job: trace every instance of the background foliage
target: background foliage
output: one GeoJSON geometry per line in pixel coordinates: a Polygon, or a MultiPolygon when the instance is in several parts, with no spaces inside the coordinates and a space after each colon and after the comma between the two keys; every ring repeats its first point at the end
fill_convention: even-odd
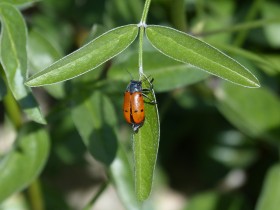
{"type": "Polygon", "coordinates": [[[193,34],[229,54],[257,75],[262,87],[258,89],[249,89],[231,84],[204,73],[193,67],[170,59],[156,52],[148,42],[144,46],[144,67],[145,73],[155,78],[154,86],[157,97],[161,124],[161,134],[159,152],[153,190],[150,199],[141,205],[134,197],[132,143],[130,139],[131,131],[122,118],[122,108],[123,92],[130,79],[129,71],[136,79],[137,75],[137,44],[133,45],[115,58],[102,65],[98,69],[66,82],[34,89],[35,99],[30,89],[23,85],[25,78],[39,71],[108,30],[118,26],[139,22],[144,2],[140,0],[75,1],[71,0],[58,1],[48,0],[37,2],[30,0],[18,0],[8,1],[0,0],[1,37],[0,118],[0,209],[10,209],[13,204],[19,209],[97,209],[104,199],[110,209],[164,209],[161,205],[176,209],[189,210],[236,209],[276,210],[280,206],[279,195],[280,172],[279,163],[280,111],[279,90],[280,92],[279,61],[280,5],[278,1],[266,0],[245,1],[221,0],[204,1],[180,0],[153,0],[148,17],[148,23],[168,26],[193,34]],[[34,123],[30,123],[27,119],[40,123],[48,122],[47,127],[34,123]],[[10,197],[13,192],[22,192],[10,197]]]}

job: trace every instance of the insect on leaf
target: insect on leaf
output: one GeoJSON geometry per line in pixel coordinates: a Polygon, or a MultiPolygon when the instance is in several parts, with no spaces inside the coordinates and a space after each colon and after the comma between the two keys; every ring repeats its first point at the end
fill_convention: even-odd
{"type": "MultiPolygon", "coordinates": [[[[157,104],[151,103],[151,99],[156,102],[155,94],[153,89],[146,95],[149,99],[145,100],[145,118],[144,125],[140,128],[138,132],[133,134],[133,142],[135,166],[135,183],[137,199],[141,201],[147,199],[151,191],[152,187],[154,170],[156,162],[158,150],[160,133],[159,120],[157,104]]],[[[146,77],[142,77],[143,83],[143,88],[151,88],[151,84],[147,81],[146,77]]]]}

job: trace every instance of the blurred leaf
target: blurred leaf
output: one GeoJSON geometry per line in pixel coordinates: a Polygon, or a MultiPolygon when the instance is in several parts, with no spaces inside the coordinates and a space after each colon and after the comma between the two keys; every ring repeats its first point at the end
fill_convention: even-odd
{"type": "Polygon", "coordinates": [[[43,117],[36,101],[32,94],[31,89],[26,87],[24,84],[24,81],[26,77],[27,65],[26,42],[26,35],[27,33],[25,23],[21,15],[16,8],[10,5],[2,3],[4,4],[0,4],[0,14],[2,26],[1,35],[0,57],[3,68],[6,75],[9,86],[15,98],[18,102],[29,118],[39,123],[45,123],[45,119],[43,117]]]}
{"type": "Polygon", "coordinates": [[[148,26],[146,29],[146,34],[149,40],[154,47],[164,54],[176,60],[193,65],[212,74],[237,84],[248,87],[260,87],[259,83],[256,77],[251,73],[243,66],[220,51],[202,41],[199,40],[189,35],[171,28],[160,26],[148,26]]]}
{"type": "Polygon", "coordinates": [[[252,61],[258,65],[261,68],[273,74],[280,72],[280,69],[278,63],[276,59],[272,62],[272,59],[267,59],[272,56],[265,55],[261,55],[236,47],[230,45],[215,43],[216,44],[212,43],[216,46],[226,52],[232,54],[237,55],[252,61]]]}
{"type": "Polygon", "coordinates": [[[0,75],[0,102],[7,93],[7,89],[4,81],[0,75]]]}
{"type": "Polygon", "coordinates": [[[210,12],[215,14],[213,15],[218,18],[222,18],[225,20],[220,20],[220,22],[226,22],[228,23],[229,19],[230,21],[234,12],[235,6],[235,2],[231,0],[227,1],[219,0],[215,0],[211,2],[208,1],[204,3],[209,7],[209,9],[212,11],[210,12]]]}
{"type": "MultiPolygon", "coordinates": [[[[278,48],[280,47],[280,36],[276,35],[280,33],[280,20],[278,23],[268,24],[267,23],[264,27],[264,32],[267,38],[267,40],[271,47],[278,48]]],[[[280,7],[279,2],[274,2],[268,1],[261,7],[262,11],[262,16],[263,14],[264,18],[272,18],[279,17],[280,9],[280,7]]]]}
{"type": "Polygon", "coordinates": [[[138,33],[138,29],[137,25],[128,25],[113,29],[95,39],[89,43],[78,50],[67,56],[58,61],[49,67],[38,73],[29,78],[26,83],[29,86],[39,86],[56,83],[70,79],[94,69],[103,63],[107,61],[121,52],[129,46],[135,39],[138,33]]]}
{"type": "MultiPolygon", "coordinates": [[[[45,37],[57,51],[64,55],[65,53],[70,51],[72,49],[74,40],[74,33],[76,33],[70,24],[66,22],[60,18],[58,20],[50,15],[48,15],[40,13],[36,13],[36,14],[32,15],[32,30],[38,31],[41,34],[45,37]]],[[[44,4],[50,1],[41,1],[38,5],[43,7],[44,4]]],[[[51,10],[52,14],[55,10],[51,10]]],[[[46,9],[49,10],[51,9],[46,9]]]]}
{"type": "Polygon", "coordinates": [[[23,5],[36,2],[40,1],[38,0],[0,0],[0,3],[7,3],[15,5],[23,5]]]}
{"type": "Polygon", "coordinates": [[[34,124],[27,124],[21,129],[19,134],[17,138],[15,148],[2,159],[0,161],[0,183],[1,187],[0,196],[0,203],[14,193],[19,191],[23,189],[27,186],[39,175],[43,168],[45,164],[48,157],[49,149],[49,139],[47,133],[44,128],[42,128],[34,124]]]}
{"type": "Polygon", "coordinates": [[[257,155],[257,153],[253,146],[254,145],[249,144],[252,142],[250,140],[239,132],[237,131],[232,130],[230,131],[226,131],[220,134],[217,139],[218,139],[218,144],[214,144],[211,150],[210,151],[210,155],[216,160],[229,167],[238,168],[242,168],[247,167],[253,163],[256,159],[257,155]]]}
{"type": "MultiPolygon", "coordinates": [[[[138,132],[133,134],[133,148],[135,164],[135,183],[136,189],[137,199],[141,201],[147,199],[151,191],[153,180],[153,176],[156,163],[157,156],[159,143],[160,133],[160,129],[158,112],[157,105],[149,103],[149,101],[147,98],[145,105],[145,118],[144,125],[140,128],[138,132]]],[[[143,81],[143,88],[150,88],[150,84],[145,77],[142,77],[143,81]]],[[[146,95],[152,100],[156,102],[155,94],[153,90],[146,95]]]]}
{"type": "Polygon", "coordinates": [[[15,195],[11,196],[3,202],[0,205],[0,210],[29,210],[29,207],[27,201],[24,196],[23,194],[13,194],[15,195]]]}
{"type": "Polygon", "coordinates": [[[106,1],[106,12],[104,16],[105,21],[105,25],[113,27],[116,25],[121,25],[133,22],[137,22],[141,18],[141,14],[143,6],[143,1],[139,0],[120,0],[116,1],[106,1]]]}
{"type": "MultiPolygon", "coordinates": [[[[194,30],[195,34],[200,33],[204,33],[206,34],[213,31],[226,28],[230,23],[231,25],[230,19],[229,21],[230,15],[228,18],[224,17],[214,17],[211,15],[208,16],[210,17],[204,17],[203,20],[203,31],[206,31],[204,32],[199,32],[201,31],[195,32],[194,30]]],[[[205,42],[210,43],[210,42],[214,43],[218,42],[219,43],[227,43],[229,42],[231,38],[231,34],[229,33],[215,33],[215,34],[208,36],[203,37],[205,42]]],[[[220,1],[219,4],[223,2],[231,2],[229,1],[220,1]]],[[[215,6],[220,9],[220,5],[219,7],[215,6]]],[[[197,28],[199,26],[198,24],[197,28]]]]}
{"type": "Polygon", "coordinates": [[[117,1],[110,1],[106,2],[106,8],[108,17],[104,19],[113,23],[111,24],[115,23],[114,26],[118,23],[122,24],[125,23],[133,22],[138,21],[141,17],[141,10],[138,8],[143,8],[143,2],[140,0],[121,0],[117,1]]]}
{"type": "MultiPolygon", "coordinates": [[[[202,71],[200,71],[195,67],[188,64],[180,63],[172,59],[168,58],[160,53],[156,52],[144,52],[143,55],[144,64],[144,68],[145,74],[150,75],[155,78],[154,85],[156,92],[160,92],[172,90],[186,85],[190,85],[194,83],[198,82],[208,77],[208,74],[202,71]]],[[[128,57],[113,65],[108,74],[109,78],[117,79],[124,81],[128,81],[131,79],[129,73],[135,72],[136,68],[135,68],[138,64],[138,53],[135,52],[128,57]]]]}
{"type": "Polygon", "coordinates": [[[112,176],[119,196],[123,203],[126,208],[126,209],[133,210],[138,210],[142,209],[139,203],[136,198],[135,193],[135,187],[133,177],[133,171],[131,166],[129,163],[127,155],[121,145],[118,150],[117,155],[110,168],[110,172],[112,176]]]}
{"type": "MultiPolygon", "coordinates": [[[[35,73],[39,72],[41,69],[45,68],[62,57],[62,55],[52,44],[46,37],[37,30],[31,30],[28,37],[28,47],[27,47],[29,58],[29,66],[30,72],[35,73]]],[[[46,86],[45,88],[53,97],[60,98],[64,96],[64,93],[63,84],[60,83],[55,85],[50,86],[46,86]]]]}
{"type": "Polygon", "coordinates": [[[107,27],[104,26],[99,24],[94,24],[91,29],[88,35],[83,43],[82,43],[83,45],[89,43],[92,39],[96,38],[101,35],[107,31],[107,27]]]}
{"type": "Polygon", "coordinates": [[[233,193],[227,194],[223,194],[217,191],[210,191],[208,192],[203,192],[198,194],[192,198],[190,199],[189,203],[185,209],[186,210],[245,210],[249,209],[247,204],[243,196],[239,194],[233,193]]]}
{"type": "Polygon", "coordinates": [[[116,117],[113,105],[109,99],[104,95],[101,92],[95,91],[90,97],[82,93],[83,92],[79,93],[80,98],[76,98],[73,102],[74,107],[71,112],[74,123],[79,133],[82,138],[84,143],[89,151],[93,156],[93,157],[107,165],[107,166],[111,164],[114,159],[116,155],[117,149],[117,137],[115,132],[114,127],[117,123],[116,117]]]}
{"type": "Polygon", "coordinates": [[[30,57],[30,63],[32,66],[31,72],[35,73],[39,71],[39,70],[48,66],[54,62],[55,61],[62,57],[62,55],[52,44],[44,35],[37,30],[31,30],[29,34],[28,41],[28,53],[30,57]]]}
{"type": "Polygon", "coordinates": [[[262,69],[268,74],[272,76],[279,74],[280,74],[280,58],[279,54],[263,54],[265,55],[260,55],[270,64],[268,65],[264,63],[260,63],[259,65],[261,69],[262,69]],[[273,67],[273,68],[270,67],[274,66],[273,67]]]}
{"type": "Polygon", "coordinates": [[[185,209],[186,210],[214,210],[218,209],[216,208],[219,198],[219,193],[212,191],[214,192],[209,191],[211,192],[207,192],[201,193],[196,196],[192,197],[189,203],[185,209]]]}
{"type": "Polygon", "coordinates": [[[238,128],[245,133],[254,137],[263,137],[265,138],[279,140],[280,136],[280,131],[279,133],[280,125],[280,102],[278,97],[273,94],[270,90],[265,88],[255,89],[244,89],[244,88],[223,83],[223,85],[214,92],[218,100],[218,104],[217,105],[219,109],[226,118],[238,128]]]}
{"type": "Polygon", "coordinates": [[[280,165],[278,164],[270,168],[265,178],[265,179],[261,193],[257,203],[256,210],[278,210],[280,205],[280,198],[279,200],[280,194],[280,165]]]}

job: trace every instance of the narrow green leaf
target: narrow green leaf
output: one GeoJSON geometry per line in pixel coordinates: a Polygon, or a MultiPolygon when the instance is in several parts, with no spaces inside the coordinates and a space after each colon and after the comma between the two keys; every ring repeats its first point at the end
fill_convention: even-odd
{"type": "Polygon", "coordinates": [[[256,77],[251,73],[243,66],[217,49],[196,38],[184,33],[171,28],[160,26],[148,26],[146,29],[146,33],[147,37],[153,46],[161,52],[166,55],[176,60],[193,65],[199,68],[212,74],[237,84],[248,87],[260,87],[259,83],[256,77]]]}
{"type": "MultiPolygon", "coordinates": [[[[145,73],[155,78],[154,84],[156,92],[160,92],[172,90],[186,85],[190,85],[205,79],[210,75],[200,70],[195,67],[188,64],[178,62],[165,56],[155,50],[154,52],[143,52],[144,67],[145,73]]],[[[124,81],[129,81],[130,77],[129,72],[133,74],[136,70],[135,68],[138,64],[138,52],[135,52],[125,59],[122,59],[121,61],[114,64],[108,73],[108,77],[124,81]]]]}
{"type": "Polygon", "coordinates": [[[279,200],[280,194],[280,165],[278,164],[270,168],[265,178],[265,181],[259,198],[257,203],[256,210],[278,210],[280,205],[280,198],[279,200]]]}
{"type": "Polygon", "coordinates": [[[26,87],[24,84],[24,81],[26,77],[27,65],[26,40],[27,32],[26,26],[22,16],[16,8],[8,4],[0,4],[0,16],[2,25],[1,32],[0,60],[7,78],[8,84],[15,98],[18,102],[29,118],[39,123],[46,123],[43,117],[36,101],[32,94],[31,89],[26,87]]]}
{"type": "Polygon", "coordinates": [[[45,164],[48,157],[49,151],[49,139],[47,133],[44,128],[42,128],[34,124],[27,124],[22,128],[16,141],[15,148],[2,159],[0,161],[0,184],[1,188],[0,193],[0,203],[14,193],[19,191],[23,189],[27,186],[39,175],[43,168],[45,164]]]}
{"type": "Polygon", "coordinates": [[[4,81],[0,75],[0,102],[6,94],[7,92],[6,86],[4,81]]]}
{"type": "Polygon", "coordinates": [[[113,105],[109,99],[104,95],[97,91],[96,91],[90,96],[85,95],[80,92],[80,98],[76,98],[74,102],[73,100],[72,118],[77,129],[79,133],[82,138],[84,143],[93,157],[107,165],[110,165],[114,159],[116,155],[117,149],[117,137],[115,132],[114,127],[117,123],[116,116],[113,105]]]}
{"type": "Polygon", "coordinates": [[[128,160],[127,154],[122,146],[119,146],[119,147],[116,158],[115,159],[111,165],[110,169],[110,173],[113,179],[117,192],[125,207],[130,210],[138,210],[143,209],[140,207],[140,203],[137,200],[135,194],[135,189],[133,177],[133,171],[131,166],[128,160]]]}
{"type": "Polygon", "coordinates": [[[135,39],[138,33],[138,29],[137,25],[126,25],[112,30],[100,36],[78,50],[56,62],[52,65],[40,72],[34,75],[27,80],[26,85],[31,86],[39,86],[56,83],[70,79],[94,69],[103,63],[107,61],[121,52],[129,46],[135,39]]]}
{"type": "Polygon", "coordinates": [[[235,86],[225,82],[222,86],[215,91],[215,94],[218,100],[217,106],[224,116],[233,124],[242,131],[248,135],[250,135],[253,137],[261,137],[269,139],[279,140],[280,136],[280,99],[275,95],[268,89],[264,88],[256,89],[245,89],[241,87],[235,86]]]}
{"type": "MultiPolygon", "coordinates": [[[[144,125],[140,128],[138,132],[133,134],[133,148],[135,164],[135,182],[137,199],[141,201],[147,199],[151,191],[152,187],[154,170],[155,168],[158,150],[160,134],[159,119],[157,105],[149,103],[150,99],[156,101],[155,94],[153,90],[146,96],[150,97],[148,98],[145,104],[145,120],[144,125]]],[[[150,88],[150,85],[146,79],[146,78],[142,77],[143,81],[143,88],[150,88]]]]}

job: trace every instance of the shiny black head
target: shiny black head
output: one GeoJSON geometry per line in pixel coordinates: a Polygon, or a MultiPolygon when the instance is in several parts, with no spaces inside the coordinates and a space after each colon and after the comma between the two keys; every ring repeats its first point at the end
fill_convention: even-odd
{"type": "Polygon", "coordinates": [[[142,83],[141,81],[131,80],[131,81],[127,87],[126,90],[127,91],[131,93],[138,92],[142,92],[142,83]]]}

